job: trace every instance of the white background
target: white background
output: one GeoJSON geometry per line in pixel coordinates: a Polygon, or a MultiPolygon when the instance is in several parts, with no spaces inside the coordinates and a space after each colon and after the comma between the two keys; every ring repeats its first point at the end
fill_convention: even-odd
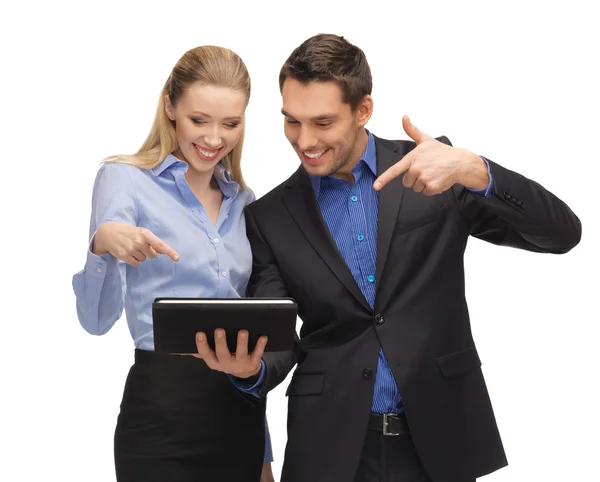
{"type": "MultiPolygon", "coordinates": [[[[112,437],[125,377],[132,361],[133,347],[124,318],[104,337],[89,336],[78,324],[70,278],[85,262],[92,183],[103,156],[137,150],[148,133],[161,87],[174,64],[187,49],[206,43],[231,48],[244,58],[253,79],[243,166],[248,183],[259,197],[289,176],[299,163],[283,134],[277,78],[280,66],[295,47],[310,36],[322,32],[342,34],[366,52],[374,78],[375,113],[368,127],[377,135],[393,139],[406,138],[399,121],[406,112],[417,126],[433,136],[447,135],[456,146],[465,147],[537,181],[569,204],[583,222],[583,242],[564,256],[533,254],[471,240],[466,255],[467,291],[475,339],[511,466],[483,479],[487,482],[524,481],[599,481],[598,321],[598,180],[600,175],[597,141],[599,130],[598,20],[591,1],[550,2],[387,2],[282,1],[271,5],[258,2],[211,1],[119,2],[4,2],[0,12],[2,117],[1,196],[2,221],[1,316],[0,481],[114,481],[112,437]]],[[[286,382],[270,395],[268,413],[275,454],[274,473],[280,474],[285,444],[286,382]]]]}

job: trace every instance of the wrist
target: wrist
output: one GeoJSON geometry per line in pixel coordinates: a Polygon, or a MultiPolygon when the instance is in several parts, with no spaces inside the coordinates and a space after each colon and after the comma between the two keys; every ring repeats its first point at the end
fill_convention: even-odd
{"type": "Polygon", "coordinates": [[[490,181],[489,174],[486,162],[479,156],[469,151],[465,151],[465,158],[461,175],[462,179],[459,183],[471,190],[483,190],[487,188],[490,181]]]}
{"type": "Polygon", "coordinates": [[[96,232],[91,242],[91,250],[94,255],[99,256],[105,254],[109,251],[103,247],[102,241],[104,230],[102,225],[96,232]]]}
{"type": "Polygon", "coordinates": [[[256,382],[259,379],[262,368],[262,364],[259,364],[257,368],[249,375],[248,379],[255,379],[256,382]]]}
{"type": "Polygon", "coordinates": [[[257,368],[253,371],[243,375],[239,375],[238,378],[240,378],[249,383],[254,384],[259,380],[261,371],[262,369],[262,364],[259,364],[257,368]]]}

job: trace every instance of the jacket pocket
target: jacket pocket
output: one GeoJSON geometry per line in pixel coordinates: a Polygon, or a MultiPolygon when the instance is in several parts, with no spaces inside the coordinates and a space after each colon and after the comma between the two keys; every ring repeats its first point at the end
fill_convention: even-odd
{"type": "Polygon", "coordinates": [[[454,377],[469,371],[479,368],[482,364],[478,355],[476,348],[473,346],[463,350],[436,358],[436,361],[443,375],[447,377],[454,377]]]}
{"type": "Polygon", "coordinates": [[[289,386],[287,387],[286,396],[313,395],[320,395],[323,391],[325,375],[324,373],[301,373],[293,376],[289,386]]]}

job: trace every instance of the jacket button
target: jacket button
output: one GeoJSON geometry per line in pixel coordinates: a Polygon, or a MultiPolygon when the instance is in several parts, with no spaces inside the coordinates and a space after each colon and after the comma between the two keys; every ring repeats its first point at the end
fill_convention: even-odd
{"type": "Polygon", "coordinates": [[[379,325],[382,325],[385,321],[383,315],[379,314],[376,314],[375,319],[375,323],[379,325]]]}
{"type": "Polygon", "coordinates": [[[372,375],[372,370],[367,368],[363,370],[363,378],[366,379],[371,379],[373,374],[372,375]]]}

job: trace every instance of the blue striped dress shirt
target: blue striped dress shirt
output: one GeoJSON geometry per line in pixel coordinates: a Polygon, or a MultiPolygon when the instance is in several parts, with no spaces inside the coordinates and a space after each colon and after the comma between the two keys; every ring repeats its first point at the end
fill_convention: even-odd
{"type": "MultiPolygon", "coordinates": [[[[352,170],[355,184],[330,176],[321,177],[309,176],[321,212],[339,251],[370,306],[374,308],[376,280],[378,197],[372,186],[376,178],[377,168],[376,148],[373,134],[369,132],[368,144],[360,160],[352,170]]],[[[398,413],[402,411],[402,403],[400,393],[383,350],[380,348],[372,405],[372,413],[398,413]]]]}

